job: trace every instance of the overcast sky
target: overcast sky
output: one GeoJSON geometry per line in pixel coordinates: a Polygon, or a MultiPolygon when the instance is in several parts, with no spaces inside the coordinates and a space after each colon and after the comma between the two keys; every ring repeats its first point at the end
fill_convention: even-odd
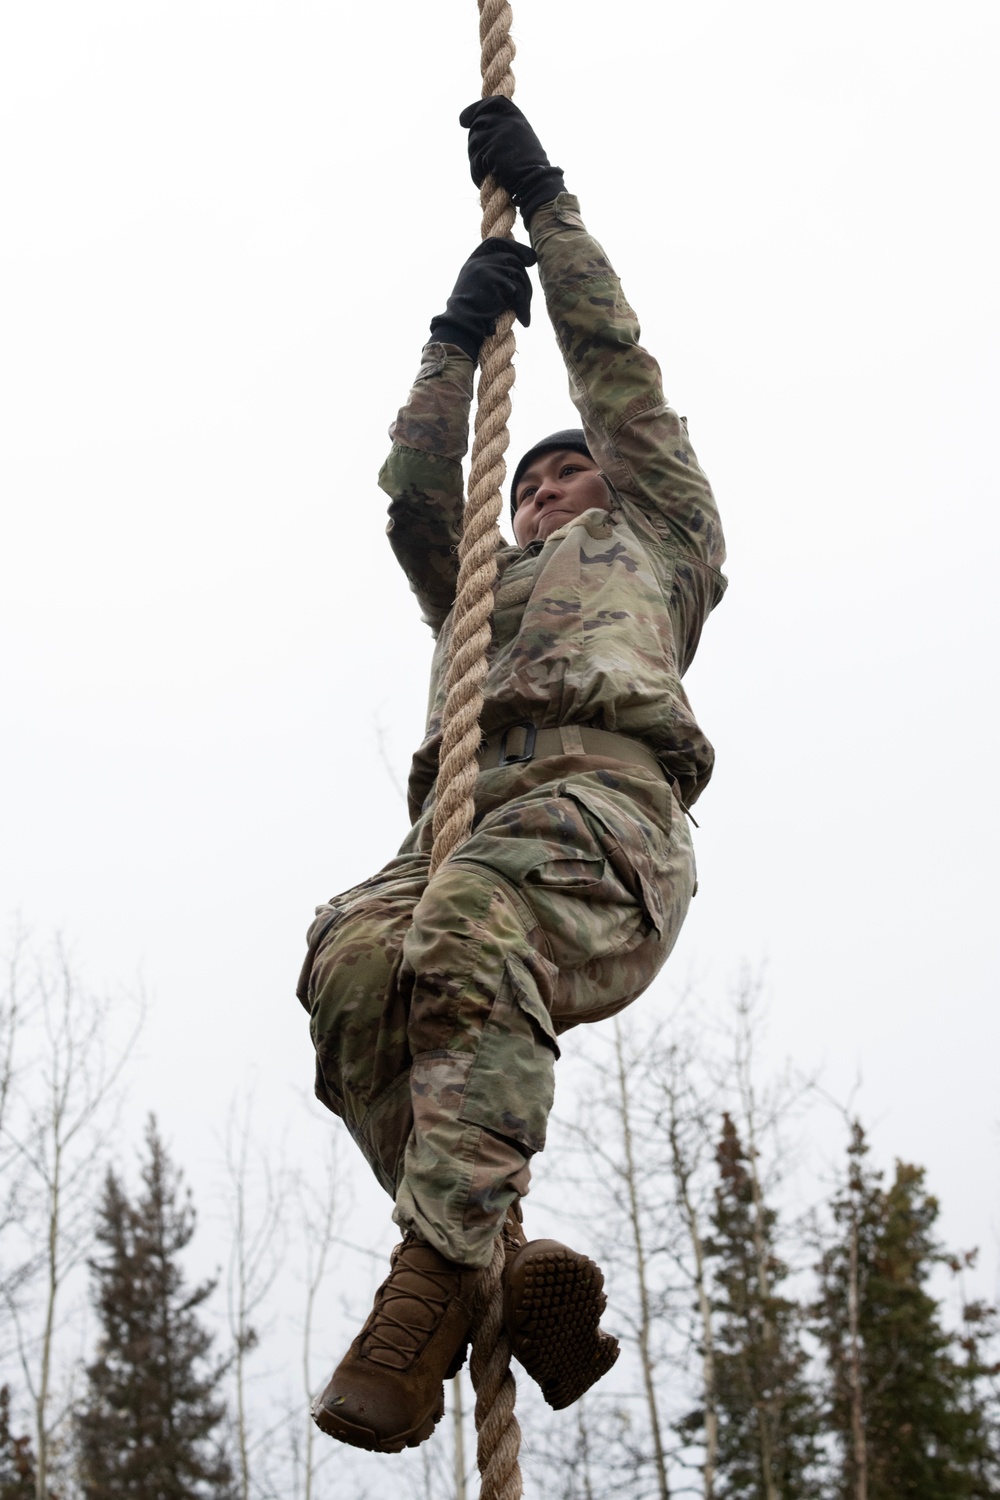
{"type": "MultiPolygon", "coordinates": [[[[20,912],[37,934],[63,929],[95,985],[146,988],[152,1005],[132,1088],[194,1171],[233,1094],[253,1080],[262,1117],[283,1120],[312,1077],[305,1018],[292,995],[311,907],[388,860],[407,826],[397,789],[422,730],[430,639],[384,539],[384,498],[374,482],[427,332],[480,228],[457,114],[478,92],[478,25],[474,0],[346,6],[329,0],[7,0],[0,11],[2,666],[1,914],[20,912]]],[[[709,623],[687,688],[718,754],[717,776],[697,808],[701,889],[658,995],[692,981],[719,1000],[744,964],[766,965],[772,1059],[789,1056],[846,1099],[859,1072],[879,1154],[927,1164],[951,1241],[994,1251],[1000,1217],[996,592],[1000,290],[997,179],[1000,10],[992,3],[671,4],[658,0],[520,0],[515,9],[517,95],[616,266],[718,496],[730,541],[729,595],[709,623]]],[[[572,416],[540,296],[531,330],[520,332],[511,455],[572,416]]]]}

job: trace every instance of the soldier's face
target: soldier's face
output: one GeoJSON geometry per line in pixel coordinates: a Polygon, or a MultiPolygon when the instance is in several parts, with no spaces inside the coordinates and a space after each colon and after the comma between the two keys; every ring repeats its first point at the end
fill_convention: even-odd
{"type": "Polygon", "coordinates": [[[572,450],[554,450],[540,454],[524,472],[519,481],[517,491],[517,506],[513,523],[516,542],[523,548],[533,541],[545,538],[573,518],[592,508],[610,509],[610,498],[607,486],[597,464],[588,456],[572,450]]]}

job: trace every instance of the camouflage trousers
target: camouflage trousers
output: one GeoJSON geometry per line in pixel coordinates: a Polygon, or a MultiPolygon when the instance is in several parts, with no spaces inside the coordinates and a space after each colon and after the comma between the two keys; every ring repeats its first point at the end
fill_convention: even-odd
{"type": "Polygon", "coordinates": [[[453,1262],[485,1266],[509,1203],[528,1189],[530,1157],[544,1146],[561,1031],[615,1014],[649,986],[674,944],[695,886],[694,859],[686,820],[666,781],[650,771],[590,757],[560,757],[479,775],[474,832],[458,853],[428,880],[431,812],[423,814],[398,855],[376,875],[317,909],[297,995],[310,1014],[318,1098],[343,1120],[395,1205],[396,1223],[413,1229],[453,1262]]]}

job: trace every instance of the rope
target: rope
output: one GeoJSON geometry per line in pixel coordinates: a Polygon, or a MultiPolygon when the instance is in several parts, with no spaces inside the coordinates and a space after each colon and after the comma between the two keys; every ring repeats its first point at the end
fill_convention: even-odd
{"type": "MultiPolygon", "coordinates": [[[[458,554],[460,566],[452,624],[430,867],[431,876],[468,837],[472,827],[484,680],[486,676],[502,500],[514,357],[513,313],[505,313],[482,348],[469,487],[458,554]]],[[[481,1500],[520,1500],[523,1491],[519,1463],[520,1431],[514,1412],[516,1385],[510,1370],[511,1352],[503,1321],[504,1236],[496,1237],[492,1262],[482,1278],[473,1323],[471,1374],[476,1396],[477,1459],[481,1477],[481,1500]]],[[[508,0],[479,0],[482,96],[513,97],[514,77],[511,68],[515,50],[510,34],[512,14],[508,0]]],[[[482,237],[511,237],[516,214],[507,194],[488,176],[481,189],[482,237]]]]}
{"type": "Polygon", "coordinates": [[[475,1415],[478,1438],[477,1460],[481,1478],[481,1500],[520,1500],[523,1492],[519,1465],[520,1429],[514,1413],[516,1385],[510,1369],[511,1347],[504,1325],[502,1276],[505,1257],[503,1235],[495,1240],[492,1263],[484,1273],[478,1290],[473,1322],[474,1333],[470,1372],[477,1395],[475,1415]]]}
{"type": "MultiPolygon", "coordinates": [[[[502,504],[501,487],[504,481],[514,354],[513,313],[505,313],[497,322],[496,332],[485,341],[480,356],[480,374],[468,497],[464,513],[463,534],[458,553],[460,566],[453,616],[430,866],[432,875],[470,834],[473,817],[473,791],[478,773],[479,721],[483,699],[482,684],[486,676],[496,566],[495,555],[501,539],[498,524],[502,504]]],[[[509,0],[479,0],[482,57],[483,97],[500,94],[510,99],[515,86],[511,65],[515,48],[509,34],[512,16],[509,0]]],[[[481,189],[482,237],[511,237],[516,213],[507,194],[488,176],[481,189]]]]}

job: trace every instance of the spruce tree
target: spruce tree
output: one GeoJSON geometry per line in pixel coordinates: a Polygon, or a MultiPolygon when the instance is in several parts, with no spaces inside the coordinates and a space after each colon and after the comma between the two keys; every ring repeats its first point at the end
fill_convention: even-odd
{"type": "MultiPolygon", "coordinates": [[[[974,1403],[978,1420],[977,1453],[972,1466],[977,1482],[976,1494],[991,1495],[1000,1491],[1000,1332],[1000,1312],[995,1305],[979,1300],[963,1302],[961,1327],[958,1339],[967,1379],[968,1402],[974,1403]]],[[[947,1258],[948,1266],[957,1276],[974,1266],[979,1252],[973,1251],[947,1258]]]]}
{"type": "Polygon", "coordinates": [[[34,1455],[29,1434],[15,1436],[11,1424],[11,1396],[9,1387],[5,1385],[0,1388],[0,1500],[35,1500],[36,1483],[34,1455]]]}
{"type": "Polygon", "coordinates": [[[87,1395],[75,1421],[81,1490],[84,1500],[116,1500],[124,1496],[155,1500],[226,1500],[236,1496],[232,1473],[219,1432],[226,1412],[218,1391],[225,1370],[211,1360],[212,1337],[197,1314],[215,1286],[212,1280],[190,1289],[178,1259],[194,1234],[195,1213],[150,1119],[146,1135],[147,1155],[142,1174],[143,1190],[132,1203],[114,1172],[108,1173],[99,1210],[97,1238],[104,1253],[91,1262],[93,1301],[103,1330],[96,1359],[87,1369],[87,1395]]]}
{"type": "Polygon", "coordinates": [[[779,1292],[790,1271],[775,1251],[776,1212],[764,1202],[761,1187],[732,1119],[726,1114],[716,1156],[719,1172],[708,1252],[714,1261],[715,1361],[718,1444],[716,1494],[738,1500],[808,1500],[819,1493],[814,1472],[817,1456],[818,1411],[807,1380],[808,1356],[802,1344],[803,1318],[799,1305],[779,1292]]]}
{"type": "Polygon", "coordinates": [[[819,1268],[821,1287],[816,1326],[828,1357],[827,1427],[838,1439],[841,1457],[835,1493],[844,1500],[981,1500],[1000,1495],[1000,1482],[981,1381],[986,1371],[979,1338],[967,1336],[964,1351],[959,1337],[943,1328],[939,1303],[927,1288],[934,1267],[949,1261],[933,1237],[939,1204],[924,1188],[924,1170],[898,1161],[890,1187],[867,1162],[868,1146],[860,1123],[852,1124],[846,1181],[832,1202],[836,1238],[823,1255],[819,1268]]]}

